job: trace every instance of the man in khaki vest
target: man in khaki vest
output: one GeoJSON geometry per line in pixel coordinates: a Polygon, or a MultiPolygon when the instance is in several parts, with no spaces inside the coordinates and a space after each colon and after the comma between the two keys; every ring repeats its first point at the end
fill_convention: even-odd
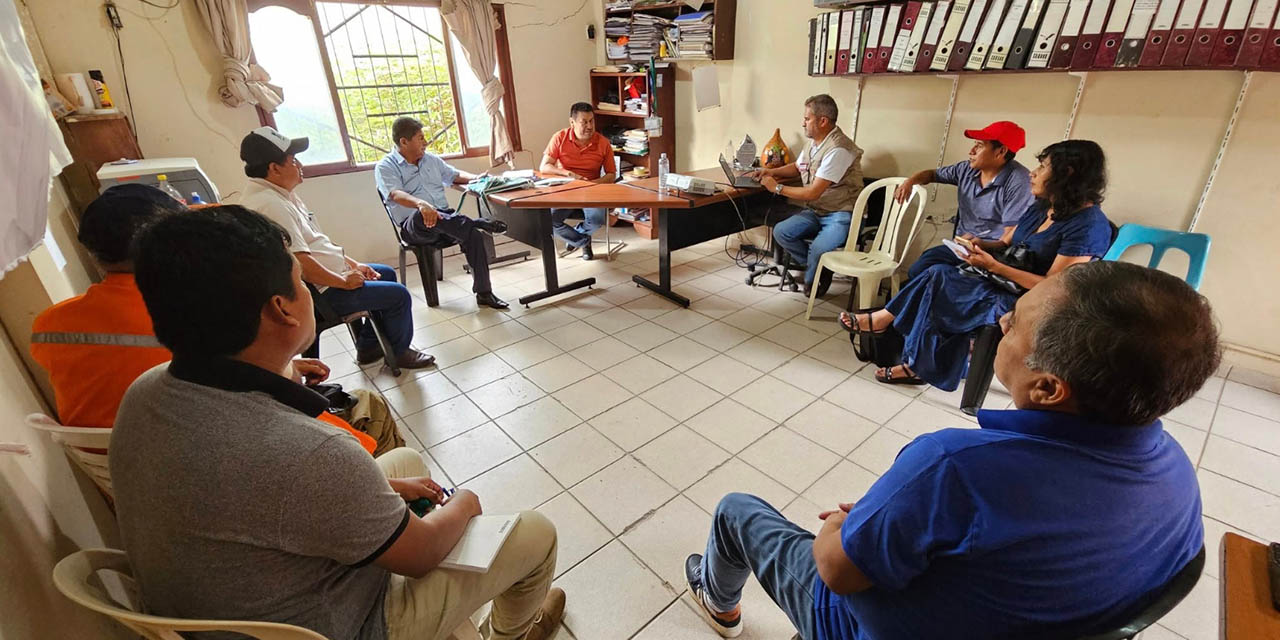
{"type": "MultiPolygon", "coordinates": [[[[762,185],[767,189],[790,200],[802,210],[774,226],[773,238],[797,263],[806,265],[804,293],[808,296],[822,254],[843,247],[848,237],[854,204],[863,186],[861,159],[863,151],[837,127],[838,108],[833,98],[825,93],[808,98],[805,102],[803,129],[810,142],[794,163],[773,169],[763,169],[757,172],[762,185]],[[802,187],[784,186],[777,179],[802,178],[802,187]]],[[[826,271],[819,285],[818,295],[823,295],[830,284],[832,272],[826,271]]]]}

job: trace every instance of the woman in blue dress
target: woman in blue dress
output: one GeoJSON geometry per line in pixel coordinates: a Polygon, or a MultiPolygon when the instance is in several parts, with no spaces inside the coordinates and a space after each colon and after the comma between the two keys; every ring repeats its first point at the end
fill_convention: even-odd
{"type": "MultiPolygon", "coordinates": [[[[1047,277],[1073,265],[1098,259],[1106,253],[1112,240],[1112,226],[1099,207],[1106,182],[1105,158],[1102,149],[1093,141],[1069,140],[1047,146],[1037,157],[1041,164],[1030,174],[1031,190],[1036,199],[1012,231],[996,242],[971,239],[972,249],[966,263],[1029,289],[1047,277]],[[1019,269],[999,261],[992,255],[1010,247],[1025,247],[1027,254],[1019,269]]],[[[982,326],[992,324],[1013,307],[1018,296],[987,278],[950,265],[935,265],[907,283],[885,308],[869,314],[840,314],[839,323],[847,330],[881,332],[891,326],[904,336],[903,364],[878,370],[876,380],[890,384],[929,384],[947,391],[955,390],[964,375],[972,333],[982,326]]]]}

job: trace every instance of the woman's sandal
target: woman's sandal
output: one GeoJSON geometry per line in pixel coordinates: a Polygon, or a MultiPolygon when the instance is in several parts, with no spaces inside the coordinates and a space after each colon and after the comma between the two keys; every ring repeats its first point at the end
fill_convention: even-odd
{"type": "MultiPolygon", "coordinates": [[[[846,312],[848,317],[852,322],[852,324],[846,323],[844,313],[837,317],[837,324],[847,332],[856,334],[863,332],[857,325],[856,313],[850,312],[846,312]]],[[[869,327],[874,325],[871,316],[871,312],[866,312],[869,327]]],[[[870,333],[881,333],[885,330],[877,331],[870,331],[870,333]]]]}
{"type": "Polygon", "coordinates": [[[902,365],[904,371],[907,375],[903,377],[893,377],[893,367],[885,367],[877,370],[874,375],[877,382],[888,384],[923,385],[928,384],[909,370],[905,365],[902,365]]]}

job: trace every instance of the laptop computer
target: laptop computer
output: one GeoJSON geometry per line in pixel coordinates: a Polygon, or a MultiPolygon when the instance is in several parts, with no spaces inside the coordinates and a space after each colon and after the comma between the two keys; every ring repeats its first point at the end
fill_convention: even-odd
{"type": "Polygon", "coordinates": [[[752,177],[745,175],[745,171],[741,173],[735,172],[733,168],[725,158],[722,153],[719,157],[720,164],[728,180],[729,184],[736,188],[758,188],[762,186],[758,180],[752,177]]]}

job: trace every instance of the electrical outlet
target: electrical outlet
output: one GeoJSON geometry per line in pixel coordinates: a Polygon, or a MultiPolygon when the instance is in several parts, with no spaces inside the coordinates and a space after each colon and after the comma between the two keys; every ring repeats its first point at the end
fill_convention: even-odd
{"type": "Polygon", "coordinates": [[[104,4],[104,8],[109,21],[111,24],[113,29],[118,30],[124,28],[117,8],[112,0],[107,0],[104,4]]]}

